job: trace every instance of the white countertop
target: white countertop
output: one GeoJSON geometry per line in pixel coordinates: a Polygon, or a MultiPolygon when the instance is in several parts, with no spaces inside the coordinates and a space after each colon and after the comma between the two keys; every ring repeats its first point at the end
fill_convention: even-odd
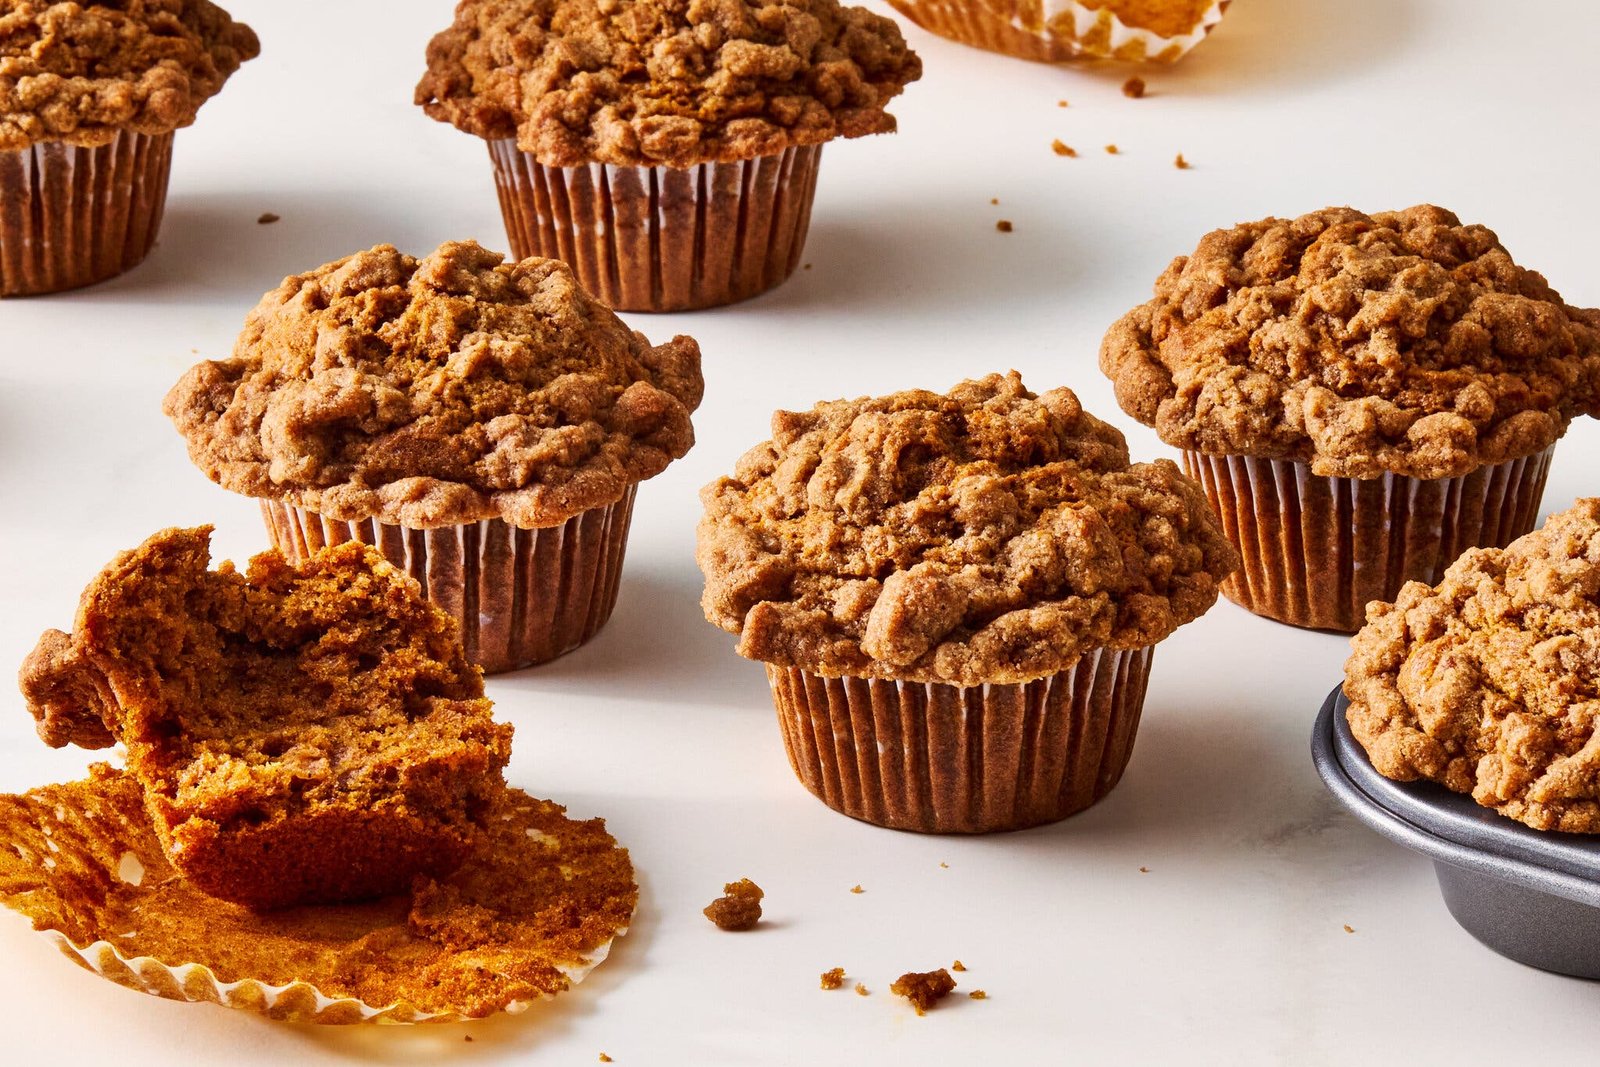
{"type": "MultiPolygon", "coordinates": [[[[764,436],[770,410],[1017,368],[1034,389],[1070,384],[1090,409],[1127,431],[1136,459],[1172,453],[1118,410],[1094,360],[1105,326],[1147,295],[1157,272],[1214,226],[1348,202],[1374,211],[1430,200],[1495,228],[1519,262],[1543,271],[1571,303],[1600,305],[1593,58],[1600,6],[1581,0],[1510,5],[1479,0],[1238,0],[1216,34],[1177,68],[1146,70],[1147,99],[1121,96],[1126,70],[1041,67],[965,49],[907,27],[928,71],[895,105],[900,133],[827,147],[806,263],[779,291],[729,310],[627,319],[654,339],[686,331],[703,344],[707,390],[694,452],[642,489],[618,609],[596,641],[552,665],[488,682],[500,715],[518,727],[510,781],[607,822],[635,858],[643,897],[633,930],[583,986],[514,1018],[430,1028],[311,1028],[137,995],[72,966],[15,915],[0,915],[0,1003],[6,1062],[17,1064],[593,1063],[603,1050],[619,1065],[939,1062],[1444,1063],[1529,1055],[1581,1063],[1600,1039],[1597,987],[1524,968],[1480,947],[1448,917],[1426,861],[1384,841],[1334,808],[1307,755],[1312,716],[1339,676],[1346,642],[1261,621],[1226,602],[1160,645],[1133,763],[1116,791],[1091,811],[1039,831],[969,840],[882,831],[835,814],[801,789],[785,761],[763,672],[701,618],[692,548],[698,489],[764,436]],[[953,998],[923,1019],[886,991],[892,977],[959,959],[988,1001],[953,998]],[[749,876],[767,889],[767,922],[750,935],[721,934],[699,915],[724,881],[749,876]],[[819,992],[817,974],[839,965],[872,996],[819,992]],[[1078,159],[1052,154],[1054,137],[1079,149],[1078,159]]],[[[266,546],[257,507],[201,477],[158,407],[164,391],[195,359],[225,355],[247,309],[284,275],[385,240],[419,254],[450,238],[505,245],[484,147],[410,105],[426,39],[449,19],[446,0],[233,0],[233,12],[259,29],[265,50],[179,135],[163,241],[142,267],[97,289],[0,305],[0,668],[19,663],[43,628],[70,625],[78,591],[106,560],[163,526],[215,522],[217,554],[242,559],[266,546]]],[[[0,790],[78,778],[94,754],[44,748],[17,694],[0,701],[0,790]]],[[[1576,424],[1555,456],[1544,513],[1600,490],[1600,424],[1576,424]]]]}

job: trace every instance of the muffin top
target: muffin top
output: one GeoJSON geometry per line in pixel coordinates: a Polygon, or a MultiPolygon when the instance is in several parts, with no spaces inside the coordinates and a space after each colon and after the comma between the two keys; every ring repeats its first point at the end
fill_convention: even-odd
{"type": "Polygon", "coordinates": [[[1350,728],[1380,773],[1397,780],[1431,779],[1537,829],[1600,833],[1600,498],[1588,498],[1503,549],[1471,549],[1452,565],[1437,588],[1408,582],[1394,602],[1369,605],[1367,626],[1354,637],[1345,682],[1350,728]]]}
{"type": "Polygon", "coordinates": [[[1095,647],[1127,649],[1151,645],[1209,609],[1236,561],[1199,488],[1168,461],[1131,465],[1121,433],[1083,411],[1074,393],[1063,387],[1035,396],[1014,372],[962,383],[945,395],[920,390],[819,404],[808,412],[776,412],[772,437],[741,457],[732,476],[706,486],[696,556],[707,580],[702,605],[710,621],[739,636],[738,651],[748,657],[816,673],[970,685],[1027,681],[1065,670],[1095,647]]]}
{"type": "Polygon", "coordinates": [[[706,162],[749,159],[804,145],[895,130],[895,119],[883,111],[887,103],[921,75],[921,64],[891,19],[832,0],[635,0],[461,0],[452,26],[435,37],[427,49],[427,72],[417,87],[416,100],[434,118],[486,139],[516,138],[519,147],[547,166],[564,167],[592,163],[687,167],[706,162]]]}
{"type": "Polygon", "coordinates": [[[420,261],[383,245],[288,278],[250,313],[230,360],[200,362],[167,395],[163,408],[187,440],[191,458],[213,480],[236,493],[284,501],[343,521],[370,518],[418,529],[497,518],[524,528],[550,527],[591,508],[617,502],[631,484],[656,475],[694,443],[690,415],[703,395],[698,344],[683,335],[655,347],[579,286],[565,263],[533,257],[513,264],[471,242],[447,243],[420,261]]]}
{"type": "Polygon", "coordinates": [[[217,92],[242,63],[259,55],[259,43],[253,31],[207,0],[106,0],[86,3],[9,0],[0,6],[0,151],[22,150],[40,142],[65,142],[85,148],[107,144],[125,129],[148,135],[164,134],[192,123],[200,106],[217,92]]]}
{"type": "Polygon", "coordinates": [[[1560,437],[1575,414],[1600,415],[1600,311],[1570,307],[1540,274],[1517,266],[1492,232],[1433,205],[1369,216],[1349,208],[1329,208],[1289,220],[1271,218],[1209,233],[1190,256],[1176,258],[1156,282],[1154,299],[1132,310],[1110,328],[1099,357],[1123,408],[1174,446],[1210,454],[1245,455],[1308,462],[1316,475],[1369,478],[1388,472],[1419,478],[1450,477],[1541,451],[1560,437]]]}

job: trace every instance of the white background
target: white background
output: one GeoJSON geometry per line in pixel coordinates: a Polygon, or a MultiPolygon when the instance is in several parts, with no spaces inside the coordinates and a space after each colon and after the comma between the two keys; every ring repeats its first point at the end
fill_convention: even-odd
{"type": "MultiPolygon", "coordinates": [[[[1503,1055],[1584,1062],[1600,1041],[1597,987],[1523,968],[1479,947],[1444,911],[1428,863],[1381,840],[1333,807],[1306,751],[1313,713],[1339,677],[1346,642],[1265,622],[1225,603],[1160,646],[1135,757],[1121,785],[1097,808],[1048,829],[983,839],[924,838],[856,824],[808,796],[786,765],[762,670],[701,618],[692,548],[698,489],[766,434],[770,410],[1017,368],[1036,390],[1066,384],[1128,433],[1136,459],[1172,453],[1118,410],[1094,362],[1101,333],[1209,228],[1347,202],[1374,211],[1430,200],[1494,227],[1518,261],[1543,271],[1571,303],[1598,305],[1594,62],[1600,7],[1585,0],[1239,0],[1213,37],[1176,68],[1145,71],[1150,97],[1124,99],[1125,68],[1042,67],[969,50],[906,28],[928,71],[895,105],[901,132],[827,148],[804,271],[775,293],[729,310],[627,319],[655,339],[687,332],[702,342],[707,389],[694,452],[642,489],[617,615],[591,645],[549,666],[488,682],[501,716],[517,725],[512,783],[607,820],[634,857],[643,894],[634,930],[584,985],[521,1016],[462,1027],[319,1029],[137,995],[72,966],[14,915],[0,916],[0,1015],[6,1063],[593,1063],[603,1050],[618,1063],[1200,1063],[1479,1062],[1503,1055]],[[892,977],[958,959],[991,999],[953,998],[923,1019],[886,991],[892,977]],[[748,875],[768,890],[768,922],[749,935],[719,933],[699,913],[723,882],[748,875]],[[818,991],[817,974],[838,965],[873,995],[818,991]],[[1075,160],[1051,153],[1054,137],[1079,149],[1075,160]]],[[[266,546],[257,508],[202,478],[158,407],[164,391],[196,358],[225,356],[248,308],[284,275],[384,241],[419,254],[450,238],[505,245],[483,144],[425,117],[410,101],[428,36],[449,21],[447,0],[233,0],[265,46],[178,139],[163,241],[141,268],[100,288],[0,306],[0,664],[19,664],[42,628],[69,625],[79,589],[114,554],[166,525],[215,523],[217,553],[241,560],[266,546]]],[[[16,694],[0,699],[0,790],[80,777],[91,754],[45,749],[16,694]]],[[[1556,455],[1544,511],[1600,490],[1600,426],[1575,424],[1556,455]]]]}

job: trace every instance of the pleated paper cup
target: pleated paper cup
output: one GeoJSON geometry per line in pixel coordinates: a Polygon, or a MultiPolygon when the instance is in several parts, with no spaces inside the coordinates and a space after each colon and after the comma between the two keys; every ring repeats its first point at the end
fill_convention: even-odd
{"type": "Polygon", "coordinates": [[[894,8],[924,29],[963,44],[1034,61],[1057,62],[1081,58],[1098,58],[1137,62],[1172,62],[1182,57],[1209,34],[1220,21],[1231,0],[1213,0],[1187,32],[1171,35],[1128,25],[1108,9],[1091,7],[1073,0],[889,0],[894,8]]]}
{"type": "Polygon", "coordinates": [[[658,312],[696,309],[728,304],[753,297],[784,282],[800,263],[810,218],[822,145],[803,146],[744,161],[703,164],[686,169],[595,164],[568,168],[544,167],[509,139],[488,142],[512,253],[519,259],[534,256],[564,260],[573,268],[583,287],[618,310],[658,312]]]}
{"type": "Polygon", "coordinates": [[[789,761],[803,785],[829,806],[854,818],[889,828],[930,833],[981,833],[1019,829],[1060,820],[1099,801],[1117,784],[1130,758],[1145,695],[1153,646],[1128,651],[1096,650],[1085,655],[1069,670],[1027,683],[971,686],[844,677],[826,678],[798,668],[766,665],[789,761]]]}
{"type": "Polygon", "coordinates": [[[0,297],[43,294],[87,286],[116,276],[141,262],[155,243],[166,200],[173,135],[150,136],[124,131],[106,145],[87,149],[59,142],[39,143],[27,149],[0,153],[0,297]]]}
{"type": "Polygon", "coordinates": [[[558,526],[528,530],[496,519],[434,529],[417,529],[370,520],[341,521],[278,501],[261,500],[262,513],[275,548],[296,564],[324,547],[356,540],[372,546],[420,583],[427,598],[457,619],[466,656],[492,674],[544,663],[573,650],[592,638],[607,622],[616,602],[636,488],[632,485],[617,503],[584,511],[558,526]]]}
{"type": "Polygon", "coordinates": [[[1435,585],[1464,550],[1476,547],[1503,547],[1535,527],[1554,445],[1544,451],[1452,478],[1425,480],[1389,474],[1368,480],[1317,476],[1302,462],[1184,452],[1184,470],[1202,484],[1226,534],[1243,558],[1243,567],[1221,583],[1224,595],[1253,613],[1296,626],[1352,633],[1364,626],[1366,605],[1373,600],[1392,601],[1404,583],[1414,580],[1435,585]]]}

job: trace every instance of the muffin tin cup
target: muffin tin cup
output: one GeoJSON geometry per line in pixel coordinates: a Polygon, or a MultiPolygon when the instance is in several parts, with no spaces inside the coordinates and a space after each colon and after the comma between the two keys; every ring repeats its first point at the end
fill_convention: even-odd
{"type": "Polygon", "coordinates": [[[897,11],[932,33],[966,45],[1033,61],[1056,62],[1082,57],[1138,61],[1173,62],[1205,38],[1220,21],[1231,0],[1216,0],[1202,15],[1195,29],[1173,38],[1127,25],[1109,10],[1092,8],[1072,0],[889,0],[897,11]]]}
{"type": "Polygon", "coordinates": [[[798,668],[766,665],[785,745],[794,772],[807,789],[836,811],[878,826],[927,833],[981,833],[1019,829],[1060,820],[1099,801],[1117,784],[1129,760],[1145,695],[1154,646],[1124,651],[1100,649],[1085,654],[1071,669],[1029,683],[968,686],[849,677],[826,678],[798,668]]]}
{"type": "Polygon", "coordinates": [[[583,286],[618,310],[656,312],[687,310],[728,304],[753,297],[784,282],[799,265],[808,229],[822,145],[802,146],[745,161],[702,164],[686,169],[595,164],[566,168],[544,167],[509,139],[488,141],[511,250],[518,259],[534,256],[561,259],[573,268],[583,286]]]}
{"type": "Polygon", "coordinates": [[[1600,980],[1600,836],[1534,830],[1432,782],[1396,782],[1380,776],[1351,732],[1346,719],[1348,702],[1337,688],[1328,696],[1314,725],[1311,748],[1316,769],[1335,799],[1370,829],[1432,860],[1443,900],[1454,919],[1477,940],[1503,956],[1542,970],[1600,980]]]}
{"type": "Polygon", "coordinates": [[[527,530],[496,519],[425,530],[367,520],[344,522],[278,501],[261,500],[262,514],[274,545],[288,559],[298,563],[321,548],[353,540],[369,544],[421,584],[425,595],[457,620],[467,657],[492,674],[548,662],[578,647],[595,635],[608,621],[616,601],[636,490],[632,485],[617,503],[584,511],[558,526],[527,530]]]}
{"type": "Polygon", "coordinates": [[[1372,601],[1392,601],[1406,581],[1436,584],[1461,553],[1472,547],[1503,547],[1535,527],[1554,445],[1544,451],[1453,478],[1426,480],[1390,475],[1368,480],[1316,476],[1306,463],[1238,456],[1212,456],[1186,450],[1183,457],[1185,471],[1202,484],[1226,534],[1244,558],[1242,568],[1223,581],[1221,589],[1229,599],[1257,615],[1301,627],[1352,633],[1364,625],[1366,605],[1372,601]]]}
{"type": "Polygon", "coordinates": [[[106,145],[87,149],[59,142],[38,143],[27,149],[0,153],[0,296],[38,295],[88,286],[120,274],[143,261],[155,242],[164,210],[174,134],[151,136],[124,131],[106,145]]]}

